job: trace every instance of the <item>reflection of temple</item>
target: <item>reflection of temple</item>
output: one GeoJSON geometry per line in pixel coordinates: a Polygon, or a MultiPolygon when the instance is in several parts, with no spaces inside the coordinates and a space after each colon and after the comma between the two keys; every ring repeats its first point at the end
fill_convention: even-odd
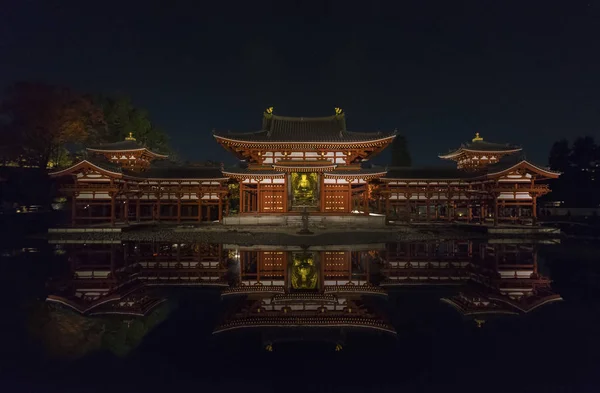
{"type": "Polygon", "coordinates": [[[388,287],[453,285],[459,288],[458,294],[441,300],[453,306],[464,315],[495,314],[513,314],[526,313],[542,305],[561,299],[559,295],[552,292],[550,279],[539,274],[537,246],[531,244],[483,243],[447,241],[433,244],[429,243],[419,243],[388,245],[387,252],[385,274],[386,278],[382,285],[388,287]]]}
{"type": "Polygon", "coordinates": [[[222,291],[225,298],[237,297],[237,304],[216,329],[215,333],[248,328],[259,328],[268,332],[269,337],[281,337],[281,328],[323,328],[330,331],[336,331],[341,337],[346,329],[370,330],[377,332],[394,333],[394,329],[369,306],[369,298],[373,296],[386,296],[385,292],[371,281],[371,267],[378,258],[378,247],[372,245],[344,250],[334,247],[312,247],[308,250],[293,247],[270,250],[266,247],[235,247],[232,254],[239,267],[237,285],[222,291]]]}
{"type": "Polygon", "coordinates": [[[300,334],[315,340],[321,338],[342,344],[348,331],[396,334],[397,327],[392,325],[386,298],[400,290],[416,302],[423,292],[416,289],[444,288],[444,295],[436,298],[450,305],[462,315],[477,318],[478,323],[492,315],[523,314],[561,298],[551,288],[549,279],[541,274],[538,264],[537,244],[513,242],[440,241],[433,243],[420,242],[342,246],[317,246],[305,248],[290,246],[249,246],[190,243],[63,244],[58,247],[69,261],[69,276],[52,280],[48,301],[61,304],[85,315],[117,314],[135,316],[145,316],[174,294],[178,288],[209,287],[220,290],[226,306],[223,315],[213,332],[220,333],[250,330],[260,332],[271,347],[277,341],[288,340],[300,334]]]}
{"type": "Polygon", "coordinates": [[[62,246],[68,257],[70,272],[69,276],[53,282],[53,294],[48,297],[49,301],[63,304],[81,313],[90,315],[107,314],[119,314],[144,315],[166,299],[160,288],[168,287],[220,287],[227,286],[225,265],[221,246],[216,244],[127,243],[123,245],[119,244],[67,244],[62,246]]]}

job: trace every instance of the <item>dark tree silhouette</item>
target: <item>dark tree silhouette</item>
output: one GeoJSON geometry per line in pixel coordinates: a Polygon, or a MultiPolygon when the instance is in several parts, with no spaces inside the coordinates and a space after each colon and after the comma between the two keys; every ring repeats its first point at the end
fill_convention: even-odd
{"type": "Polygon", "coordinates": [[[565,138],[555,142],[552,147],[550,152],[549,159],[549,164],[551,169],[557,171],[563,172],[567,171],[570,165],[570,159],[571,151],[569,143],[565,138]]]}
{"type": "Polygon", "coordinates": [[[391,165],[397,167],[408,167],[412,165],[412,160],[408,149],[408,145],[407,141],[405,137],[397,134],[392,144],[391,151],[392,156],[391,165]]]}
{"type": "Polygon", "coordinates": [[[555,142],[550,152],[549,159],[549,164],[552,169],[562,173],[559,179],[553,180],[551,184],[552,192],[548,197],[554,200],[564,201],[565,207],[599,207],[600,201],[600,150],[591,136],[577,137],[569,149],[569,143],[564,139],[555,142]]]}

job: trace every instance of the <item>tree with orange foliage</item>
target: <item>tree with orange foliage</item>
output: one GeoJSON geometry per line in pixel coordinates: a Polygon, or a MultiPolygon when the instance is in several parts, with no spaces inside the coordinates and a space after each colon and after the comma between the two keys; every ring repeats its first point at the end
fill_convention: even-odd
{"type": "Polygon", "coordinates": [[[102,109],[96,106],[91,98],[77,93],[69,89],[57,87],[41,83],[20,82],[10,87],[7,91],[6,99],[0,106],[0,117],[3,121],[0,143],[6,146],[5,150],[10,152],[12,161],[22,165],[45,168],[50,164],[63,161],[66,154],[65,144],[70,144],[94,142],[101,140],[106,128],[102,109]]]}

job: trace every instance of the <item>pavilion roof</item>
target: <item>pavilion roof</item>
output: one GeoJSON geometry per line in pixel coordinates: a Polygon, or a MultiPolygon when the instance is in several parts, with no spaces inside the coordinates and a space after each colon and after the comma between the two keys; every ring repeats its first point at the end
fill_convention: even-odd
{"type": "Polygon", "coordinates": [[[494,164],[488,165],[485,169],[485,174],[495,174],[503,172],[515,167],[520,166],[525,166],[538,172],[542,172],[546,174],[550,177],[558,177],[560,174],[560,172],[554,171],[549,169],[545,166],[534,163],[527,160],[521,155],[515,156],[508,156],[504,157],[494,164]]]}
{"type": "Polygon", "coordinates": [[[452,158],[458,155],[463,152],[503,152],[508,153],[517,152],[522,150],[522,148],[518,146],[506,143],[504,144],[485,141],[477,133],[475,137],[471,142],[463,143],[458,149],[454,149],[445,154],[438,155],[441,158],[452,158]]]}
{"type": "Polygon", "coordinates": [[[95,150],[116,151],[138,150],[145,147],[138,142],[133,140],[124,140],[122,141],[102,144],[89,147],[88,150],[95,150]]]}
{"type": "Polygon", "coordinates": [[[152,179],[224,179],[225,177],[221,171],[221,167],[213,165],[182,165],[172,162],[168,162],[164,163],[160,162],[158,163],[152,163],[151,166],[144,171],[140,172],[132,172],[131,176],[136,177],[140,177],[152,179]]]}
{"type": "Polygon", "coordinates": [[[93,166],[105,171],[121,176],[124,172],[121,166],[113,163],[102,157],[88,157],[68,167],[64,168],[58,168],[53,170],[48,174],[51,176],[60,176],[82,167],[82,166],[89,165],[93,166]]]}
{"type": "Polygon", "coordinates": [[[130,137],[129,136],[126,140],[110,143],[103,144],[89,147],[88,146],[87,150],[93,152],[118,152],[133,151],[146,150],[150,154],[158,158],[165,158],[168,156],[154,152],[142,144],[130,137]]]}
{"type": "Polygon", "coordinates": [[[387,173],[384,177],[384,179],[442,179],[467,179],[475,177],[478,173],[469,172],[451,167],[389,167],[387,173]]]}
{"type": "Polygon", "coordinates": [[[344,113],[325,117],[289,117],[265,114],[262,130],[246,133],[214,132],[214,136],[227,139],[246,142],[313,142],[317,143],[338,142],[358,142],[371,141],[389,138],[395,136],[396,131],[388,132],[352,132],[346,130],[344,113]]]}

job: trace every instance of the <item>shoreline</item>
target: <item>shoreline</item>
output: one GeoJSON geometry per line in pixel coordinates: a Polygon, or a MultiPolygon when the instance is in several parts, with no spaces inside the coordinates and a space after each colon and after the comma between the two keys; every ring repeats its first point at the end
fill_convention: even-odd
{"type": "Polygon", "coordinates": [[[244,245],[290,245],[294,246],[311,245],[340,245],[448,240],[525,238],[531,240],[557,239],[563,237],[556,233],[512,233],[494,234],[453,226],[406,226],[399,227],[371,228],[346,228],[342,227],[328,228],[310,228],[312,234],[298,234],[299,227],[239,227],[207,226],[192,228],[181,227],[157,226],[134,228],[119,232],[104,232],[100,231],[80,232],[54,232],[46,234],[46,238],[52,243],[86,242],[108,242],[112,243],[130,241],[153,242],[189,242],[226,243],[244,245]]]}

